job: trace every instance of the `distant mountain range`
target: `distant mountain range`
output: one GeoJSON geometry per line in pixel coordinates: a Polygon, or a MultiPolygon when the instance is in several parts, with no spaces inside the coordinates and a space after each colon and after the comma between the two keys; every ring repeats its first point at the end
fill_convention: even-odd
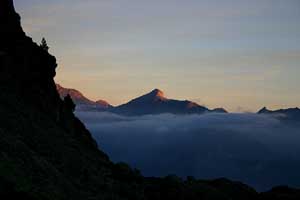
{"type": "Polygon", "coordinates": [[[296,121],[300,123],[300,109],[298,107],[294,108],[283,109],[275,110],[274,111],[270,110],[265,107],[263,108],[256,113],[261,114],[269,115],[273,116],[281,120],[287,121],[291,121],[295,122],[296,121]]]}
{"type": "Polygon", "coordinates": [[[87,98],[80,92],[78,90],[65,88],[57,84],[57,89],[59,93],[62,98],[69,94],[77,106],[77,110],[91,110],[106,111],[124,115],[136,115],[159,114],[165,113],[180,114],[200,114],[213,112],[216,113],[228,113],[224,108],[209,109],[194,102],[186,100],[183,101],[166,98],[161,90],[155,89],[149,93],[136,98],[124,104],[115,107],[103,100],[95,101],[90,100],[87,98]]]}
{"type": "MultiPolygon", "coordinates": [[[[117,106],[113,106],[104,100],[93,101],[84,96],[81,92],[75,89],[71,89],[62,87],[61,85],[57,84],[56,87],[62,99],[68,94],[71,96],[74,102],[77,106],[77,111],[105,111],[123,115],[136,115],[159,114],[165,113],[180,114],[192,114],[215,113],[228,113],[224,108],[209,109],[194,102],[186,100],[177,100],[166,98],[162,90],[155,89],[150,92],[146,94],[136,98],[124,104],[117,106]]],[[[256,113],[259,114],[263,114],[273,116],[281,120],[290,121],[300,121],[300,108],[295,108],[281,109],[272,111],[264,107],[256,113]]]]}
{"type": "Polygon", "coordinates": [[[62,99],[69,94],[74,102],[80,110],[104,110],[114,107],[111,105],[103,100],[93,101],[84,96],[81,92],[75,89],[73,89],[65,88],[58,84],[56,84],[56,87],[59,94],[62,99]]]}

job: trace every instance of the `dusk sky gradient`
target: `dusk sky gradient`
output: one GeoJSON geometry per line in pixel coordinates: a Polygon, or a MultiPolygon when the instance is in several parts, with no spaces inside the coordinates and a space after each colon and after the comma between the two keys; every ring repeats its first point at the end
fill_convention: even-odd
{"type": "Polygon", "coordinates": [[[33,0],[15,0],[15,7],[22,17],[23,28],[34,41],[39,43],[44,36],[50,47],[50,52],[57,57],[58,65],[56,81],[65,87],[76,88],[93,100],[103,99],[115,105],[123,103],[155,88],[159,88],[165,92],[167,97],[179,99],[188,99],[209,107],[223,107],[233,112],[256,111],[264,106],[273,108],[300,107],[300,0],[156,0],[53,0],[49,1],[33,0]]]}

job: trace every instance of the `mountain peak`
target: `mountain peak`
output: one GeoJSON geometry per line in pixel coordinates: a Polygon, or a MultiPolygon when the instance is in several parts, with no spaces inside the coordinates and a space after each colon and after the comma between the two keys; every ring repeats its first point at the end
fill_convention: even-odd
{"type": "Polygon", "coordinates": [[[166,98],[164,96],[164,92],[159,89],[155,89],[153,90],[148,94],[154,97],[166,98]]]}
{"type": "Polygon", "coordinates": [[[219,113],[228,113],[228,111],[226,109],[222,108],[216,108],[212,110],[212,112],[219,113]]]}
{"type": "Polygon", "coordinates": [[[272,112],[266,108],[268,107],[264,107],[257,112],[260,114],[272,112]]]}
{"type": "Polygon", "coordinates": [[[168,99],[164,97],[164,93],[160,90],[159,89],[156,89],[152,90],[152,91],[130,101],[133,102],[139,102],[141,103],[150,102],[163,101],[168,99]]]}

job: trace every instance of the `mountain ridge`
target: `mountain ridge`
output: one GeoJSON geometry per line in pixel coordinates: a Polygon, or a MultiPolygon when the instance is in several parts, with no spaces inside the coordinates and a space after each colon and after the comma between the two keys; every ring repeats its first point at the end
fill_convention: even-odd
{"type": "Polygon", "coordinates": [[[100,110],[112,108],[113,106],[106,101],[101,99],[96,101],[93,101],[84,96],[81,92],[75,89],[67,88],[63,87],[59,84],[56,83],[56,87],[59,94],[62,99],[66,96],[69,95],[71,95],[70,96],[76,105],[81,106],[82,109],[82,106],[90,106],[94,109],[100,109],[100,110]]]}
{"type": "Polygon", "coordinates": [[[129,115],[136,115],[159,114],[163,113],[182,114],[190,114],[195,113],[202,114],[210,111],[206,107],[202,106],[190,101],[186,100],[183,101],[166,98],[161,90],[155,89],[150,92],[136,98],[124,104],[115,107],[114,112],[129,115]]]}
{"type": "MultiPolygon", "coordinates": [[[[170,99],[165,96],[163,91],[159,89],[153,89],[153,90],[145,94],[135,98],[131,100],[126,103],[113,107],[109,103],[101,101],[103,106],[99,107],[99,111],[106,111],[126,115],[136,115],[159,114],[165,113],[180,114],[202,114],[211,112],[220,113],[228,113],[224,108],[216,108],[211,110],[194,102],[187,100],[180,100],[170,99]]],[[[78,106],[83,105],[88,105],[92,106],[92,110],[94,110],[95,102],[88,99],[80,92],[74,89],[67,89],[57,84],[58,90],[62,98],[68,94],[69,94],[78,106]]],[[[85,106],[86,110],[89,109],[85,106]]]]}
{"type": "Polygon", "coordinates": [[[300,109],[298,107],[292,108],[282,109],[274,110],[270,110],[266,107],[265,107],[261,109],[256,113],[258,114],[262,114],[272,116],[279,119],[283,121],[291,122],[295,122],[300,123],[300,109]]]}

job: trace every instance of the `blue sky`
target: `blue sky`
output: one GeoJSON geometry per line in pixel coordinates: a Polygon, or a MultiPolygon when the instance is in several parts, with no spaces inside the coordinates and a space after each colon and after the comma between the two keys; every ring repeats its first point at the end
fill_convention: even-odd
{"type": "Polygon", "coordinates": [[[168,97],[193,100],[209,107],[224,107],[231,111],[255,111],[264,105],[273,108],[300,106],[300,24],[300,0],[294,0],[150,0],[53,0],[49,1],[31,0],[15,0],[16,9],[22,16],[22,23],[25,30],[37,43],[43,37],[47,38],[50,48],[50,52],[57,57],[59,66],[56,81],[67,87],[77,88],[92,99],[104,99],[114,104],[119,104],[148,91],[154,88],[159,88],[165,92],[168,97]]]}

